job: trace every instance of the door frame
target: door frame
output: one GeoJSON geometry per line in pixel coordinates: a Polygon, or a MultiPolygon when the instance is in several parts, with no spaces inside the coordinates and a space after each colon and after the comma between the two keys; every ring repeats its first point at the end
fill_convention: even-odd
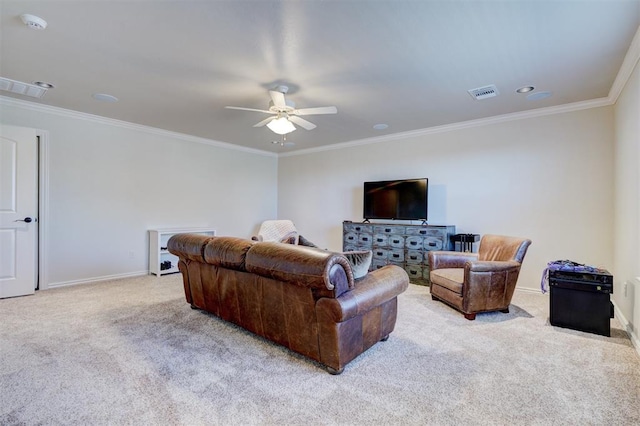
{"type": "Polygon", "coordinates": [[[49,286],[48,251],[47,249],[48,237],[48,232],[49,190],[49,144],[50,140],[48,131],[39,129],[34,129],[38,138],[37,146],[38,156],[37,164],[38,172],[38,234],[37,238],[38,244],[36,268],[37,276],[36,289],[41,290],[47,290],[49,286]]]}

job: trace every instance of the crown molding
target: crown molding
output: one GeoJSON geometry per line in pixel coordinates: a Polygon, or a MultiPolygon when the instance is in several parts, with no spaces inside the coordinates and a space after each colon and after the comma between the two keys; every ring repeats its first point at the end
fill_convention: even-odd
{"type": "Polygon", "coordinates": [[[609,97],[612,101],[612,104],[616,102],[633,71],[640,58],[640,28],[639,26],[626,54],[616,78],[609,92],[609,97]]]}
{"type": "Polygon", "coordinates": [[[280,153],[278,157],[287,157],[301,155],[365,145],[401,140],[433,134],[442,133],[500,123],[576,111],[607,106],[614,104],[610,97],[607,97],[556,106],[540,108],[526,111],[506,114],[461,122],[410,131],[340,143],[320,147],[305,149],[287,153],[280,153]]]}
{"type": "Polygon", "coordinates": [[[422,136],[512,121],[606,106],[615,104],[640,58],[640,26],[632,41],[617,75],[607,97],[550,107],[547,107],[444,125],[340,143],[283,153],[274,153],[266,151],[184,134],[99,116],[21,100],[0,95],[0,105],[7,105],[40,112],[44,112],[72,118],[82,119],[162,136],[175,138],[190,142],[198,143],[271,157],[286,157],[310,154],[358,146],[402,140],[422,136]]]}
{"type": "MultiPolygon", "coordinates": [[[[189,135],[90,114],[21,100],[0,95],[0,104],[34,111],[48,113],[71,118],[81,119],[103,124],[139,131],[160,136],[176,138],[185,141],[271,157],[286,157],[303,155],[352,147],[380,143],[402,140],[417,137],[506,122],[606,106],[616,102],[610,97],[597,99],[501,115],[404,132],[317,147],[279,154],[189,135]]],[[[631,73],[630,71],[626,78],[628,79],[631,73]]]]}
{"type": "Polygon", "coordinates": [[[202,144],[238,151],[272,157],[277,157],[276,153],[241,146],[214,140],[161,129],[110,118],[95,115],[66,109],[27,101],[0,95],[0,105],[25,109],[30,111],[47,113],[65,117],[90,121],[95,123],[109,125],[131,130],[140,131],[148,134],[179,139],[184,141],[202,144]]]}

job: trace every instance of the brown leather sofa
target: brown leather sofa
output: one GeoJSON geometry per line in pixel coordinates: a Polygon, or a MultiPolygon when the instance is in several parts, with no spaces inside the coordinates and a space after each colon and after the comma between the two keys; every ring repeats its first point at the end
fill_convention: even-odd
{"type": "Polygon", "coordinates": [[[259,242],[231,237],[210,237],[192,234],[177,234],[168,241],[168,250],[180,258],[178,265],[183,277],[186,300],[194,308],[204,310],[323,364],[331,374],[339,374],[349,362],[379,341],[387,339],[395,326],[397,311],[397,296],[407,289],[409,280],[405,270],[396,266],[388,266],[369,273],[360,279],[354,281],[351,267],[345,256],[316,248],[271,242],[259,242]]]}
{"type": "Polygon", "coordinates": [[[443,251],[432,251],[428,253],[430,269],[431,293],[432,299],[442,301],[461,311],[467,319],[474,320],[477,313],[494,311],[509,312],[509,307],[516,285],[521,265],[531,241],[527,239],[494,235],[484,235],[480,242],[478,253],[443,251]]]}

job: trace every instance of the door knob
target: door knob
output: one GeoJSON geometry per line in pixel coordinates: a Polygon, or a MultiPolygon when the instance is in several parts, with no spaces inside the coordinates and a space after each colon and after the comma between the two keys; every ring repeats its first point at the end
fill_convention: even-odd
{"type": "Polygon", "coordinates": [[[23,222],[30,223],[34,220],[30,217],[26,217],[25,219],[20,220],[16,220],[13,222],[23,222]]]}

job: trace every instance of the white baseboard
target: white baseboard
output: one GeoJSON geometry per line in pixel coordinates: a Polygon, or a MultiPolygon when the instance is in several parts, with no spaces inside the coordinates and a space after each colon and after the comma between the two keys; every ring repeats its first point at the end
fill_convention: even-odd
{"type": "Polygon", "coordinates": [[[49,283],[46,289],[51,289],[56,288],[76,285],[92,283],[100,282],[104,281],[136,277],[146,275],[150,272],[146,270],[144,271],[140,271],[128,273],[89,278],[84,279],[61,282],[55,283],[49,283]]]}
{"type": "MultiPolygon", "coordinates": [[[[520,287],[516,286],[515,291],[526,293],[532,293],[539,294],[543,295],[543,294],[540,288],[535,289],[535,288],[520,287]]],[[[544,294],[544,295],[548,295],[548,292],[544,294]]]]}
{"type": "Polygon", "coordinates": [[[612,299],[612,303],[614,306],[614,312],[616,317],[623,327],[629,336],[631,341],[640,357],[640,341],[639,337],[636,332],[633,328],[631,323],[628,320],[623,314],[614,301],[612,299]]]}

